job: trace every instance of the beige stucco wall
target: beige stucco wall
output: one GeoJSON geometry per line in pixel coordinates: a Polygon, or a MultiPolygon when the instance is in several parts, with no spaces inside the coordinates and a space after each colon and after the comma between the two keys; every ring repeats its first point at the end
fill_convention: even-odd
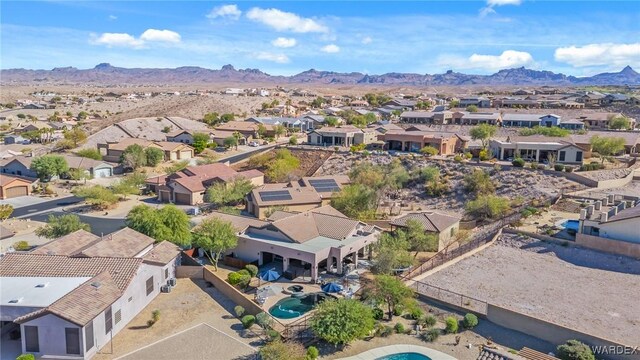
{"type": "Polygon", "coordinates": [[[576,236],[576,244],[585,247],[597,250],[636,258],[640,259],[640,243],[635,243],[616,240],[599,237],[578,233],[576,236]]]}
{"type": "MultiPolygon", "coordinates": [[[[314,203],[312,204],[288,205],[283,206],[286,211],[295,212],[302,212],[310,210],[319,207],[322,203],[314,203]]],[[[254,210],[252,214],[260,219],[267,219],[266,213],[270,208],[276,206],[268,206],[258,207],[254,202],[254,210]]]]}
{"type": "Polygon", "coordinates": [[[456,222],[456,223],[447,228],[440,232],[438,236],[439,240],[438,251],[442,250],[451,243],[454,239],[459,230],[459,222],[456,222]],[[452,233],[452,229],[453,231],[453,236],[452,233]]]}

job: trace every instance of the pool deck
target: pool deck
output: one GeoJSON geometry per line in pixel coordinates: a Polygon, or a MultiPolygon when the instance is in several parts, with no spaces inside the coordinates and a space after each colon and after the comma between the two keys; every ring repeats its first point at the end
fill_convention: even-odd
{"type": "Polygon", "coordinates": [[[391,355],[403,353],[417,353],[426,356],[432,360],[457,360],[456,358],[436,350],[421,346],[413,345],[407,345],[399,344],[397,345],[391,345],[377,348],[366,351],[354,356],[340,359],[343,360],[372,360],[391,355]]]}

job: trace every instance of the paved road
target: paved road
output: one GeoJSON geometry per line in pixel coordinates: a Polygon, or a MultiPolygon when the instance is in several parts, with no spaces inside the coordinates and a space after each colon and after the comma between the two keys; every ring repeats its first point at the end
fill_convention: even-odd
{"type": "Polygon", "coordinates": [[[38,213],[43,212],[48,210],[52,210],[57,208],[67,206],[83,201],[83,198],[78,197],[74,196],[69,197],[61,198],[26,206],[17,208],[13,212],[11,217],[19,217],[28,215],[34,213],[38,213]]]}
{"type": "Polygon", "coordinates": [[[278,145],[283,145],[281,144],[272,144],[270,145],[262,146],[258,147],[253,150],[239,154],[224,158],[220,159],[219,162],[230,162],[230,164],[233,164],[255,155],[257,153],[274,148],[278,145]]]}
{"type": "MultiPolygon", "coordinates": [[[[109,234],[118,230],[126,226],[125,223],[125,219],[111,218],[105,218],[76,214],[80,219],[81,221],[90,225],[92,233],[99,236],[109,234]]],[[[51,211],[27,217],[34,221],[39,221],[46,222],[49,215],[58,216],[68,214],[60,211],[51,211]]]]}

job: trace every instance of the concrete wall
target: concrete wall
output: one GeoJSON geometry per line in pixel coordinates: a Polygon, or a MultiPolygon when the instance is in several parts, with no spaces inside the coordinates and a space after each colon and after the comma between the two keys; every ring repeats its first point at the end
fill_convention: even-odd
{"type": "MultiPolygon", "coordinates": [[[[500,307],[492,304],[487,304],[487,319],[496,324],[536,337],[554,344],[561,344],[571,339],[576,339],[592,346],[626,346],[623,344],[591,335],[550,322],[546,321],[500,307]]],[[[598,358],[615,359],[638,359],[640,356],[621,355],[617,356],[611,355],[598,355],[598,358]]],[[[625,344],[628,346],[634,344],[625,344]]]]}
{"type": "Polygon", "coordinates": [[[255,315],[264,311],[256,303],[249,299],[237,289],[209,269],[205,267],[203,270],[204,279],[212,284],[217,289],[230,299],[236,304],[245,308],[247,314],[255,315]]]}
{"type": "Polygon", "coordinates": [[[199,279],[203,278],[203,267],[201,266],[186,266],[182,265],[184,266],[178,266],[176,269],[176,278],[186,278],[199,279]]]}
{"type": "Polygon", "coordinates": [[[640,244],[616,240],[609,239],[578,233],[576,236],[576,244],[588,248],[610,253],[632,257],[640,259],[640,244]]]}

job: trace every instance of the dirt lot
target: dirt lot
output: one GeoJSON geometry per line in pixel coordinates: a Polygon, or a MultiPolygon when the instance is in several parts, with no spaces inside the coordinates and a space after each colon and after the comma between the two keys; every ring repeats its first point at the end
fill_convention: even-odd
{"type": "MultiPolygon", "coordinates": [[[[312,176],[316,171],[326,160],[330,158],[333,152],[329,151],[309,150],[293,148],[290,148],[291,153],[300,160],[300,168],[293,172],[290,177],[293,180],[308,176],[312,176]]],[[[243,171],[252,169],[256,169],[264,172],[267,168],[263,164],[268,164],[268,160],[261,165],[258,166],[251,160],[234,165],[233,168],[238,171],[243,171]]],[[[259,156],[264,156],[268,159],[274,158],[276,149],[259,156]]]]}
{"type": "MultiPolygon", "coordinates": [[[[415,158],[407,157],[401,159],[406,169],[410,171],[428,166],[437,166],[450,185],[450,192],[443,197],[431,197],[426,195],[422,183],[418,182],[399,192],[395,201],[399,202],[404,211],[415,211],[427,209],[440,209],[459,213],[463,209],[466,202],[471,199],[471,195],[465,193],[462,181],[464,175],[475,169],[482,169],[490,171],[491,177],[496,184],[496,195],[505,196],[511,199],[521,197],[527,200],[537,199],[543,201],[557,195],[562,189],[575,190],[582,188],[582,186],[561,176],[547,175],[540,172],[532,172],[525,169],[503,170],[497,171],[490,168],[475,166],[471,163],[466,165],[449,161],[430,160],[416,154],[415,158]]],[[[372,155],[366,158],[358,154],[335,154],[326,161],[318,171],[316,175],[341,174],[346,174],[360,161],[369,161],[375,164],[387,164],[395,158],[387,154],[377,155],[372,155]]]]}
{"type": "Polygon", "coordinates": [[[559,246],[520,236],[504,234],[495,245],[434,274],[422,280],[427,283],[511,309],[542,319],[551,321],[581,331],[631,345],[637,345],[640,328],[640,302],[636,301],[639,288],[640,274],[640,261],[634,259],[577,248],[559,246]]]}

